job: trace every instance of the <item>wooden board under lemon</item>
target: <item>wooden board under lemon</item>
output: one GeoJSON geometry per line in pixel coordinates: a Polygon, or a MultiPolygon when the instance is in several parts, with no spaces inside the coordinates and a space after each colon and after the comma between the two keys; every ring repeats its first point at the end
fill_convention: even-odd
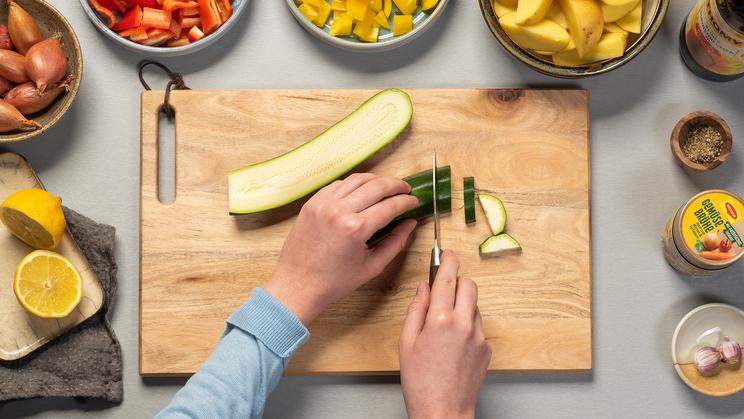
{"type": "Polygon", "coordinates": [[[328,33],[333,36],[342,37],[354,37],[363,42],[373,43],[378,42],[382,30],[388,31],[395,36],[401,36],[413,30],[414,22],[414,13],[418,10],[428,13],[434,10],[439,3],[439,0],[295,0],[298,9],[307,19],[320,28],[329,27],[328,33]]]}
{"type": "Polygon", "coordinates": [[[508,34],[512,41],[521,47],[540,55],[546,56],[556,64],[569,67],[583,66],[623,56],[633,37],[637,38],[641,31],[642,13],[642,0],[492,0],[492,9],[504,31],[508,34]]]}
{"type": "MultiPolygon", "coordinates": [[[[82,278],[82,297],[80,302],[70,314],[60,319],[45,319],[34,315],[25,310],[18,301],[13,290],[14,275],[18,265],[33,249],[10,234],[4,226],[0,226],[0,360],[11,360],[21,358],[95,314],[102,305],[104,299],[103,290],[85,258],[67,231],[64,232],[56,251],[71,261],[78,269],[82,278]]],[[[0,202],[18,190],[29,188],[41,188],[40,184],[28,162],[18,155],[10,152],[0,154],[0,202]]]]}

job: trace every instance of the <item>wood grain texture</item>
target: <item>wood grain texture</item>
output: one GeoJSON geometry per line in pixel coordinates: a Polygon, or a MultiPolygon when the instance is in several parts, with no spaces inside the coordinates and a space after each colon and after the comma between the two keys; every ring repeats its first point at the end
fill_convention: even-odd
{"type": "MultiPolygon", "coordinates": [[[[588,93],[581,90],[472,90],[410,90],[415,112],[410,128],[398,139],[355,170],[402,177],[430,168],[431,151],[436,147],[440,164],[452,165],[453,213],[442,218],[442,244],[458,252],[462,273],[479,283],[479,301],[487,336],[494,349],[490,371],[582,371],[591,369],[591,260],[589,198],[588,93]],[[480,206],[476,225],[464,224],[461,180],[463,176],[475,176],[477,189],[491,191],[504,200],[509,214],[507,230],[522,243],[523,254],[484,259],[478,256],[478,246],[490,233],[480,206]]],[[[222,332],[227,316],[247,299],[252,288],[261,285],[271,274],[285,237],[302,202],[266,213],[235,217],[228,216],[227,171],[269,158],[302,144],[351,112],[375,91],[356,90],[177,91],[170,100],[176,110],[176,201],[164,206],[157,200],[157,111],[163,99],[162,92],[145,92],[142,97],[142,175],[140,372],[144,375],[183,375],[193,373],[209,356],[222,332]]],[[[431,241],[431,222],[423,221],[409,248],[380,276],[328,309],[311,327],[312,337],[288,366],[289,374],[358,373],[389,373],[398,371],[397,336],[417,283],[427,277],[431,241]]]]}
{"type": "MultiPolygon", "coordinates": [[[[13,291],[14,271],[24,257],[34,250],[13,236],[5,227],[0,224],[0,360],[14,360],[24,356],[79,324],[97,312],[102,305],[104,297],[102,288],[91,268],[69,233],[66,231],[56,251],[67,257],[79,270],[83,279],[83,297],[77,308],[69,315],[60,319],[43,319],[29,313],[20,305],[13,291]]],[[[28,162],[17,154],[6,152],[0,154],[0,203],[15,192],[26,188],[43,188],[28,162]]]]}

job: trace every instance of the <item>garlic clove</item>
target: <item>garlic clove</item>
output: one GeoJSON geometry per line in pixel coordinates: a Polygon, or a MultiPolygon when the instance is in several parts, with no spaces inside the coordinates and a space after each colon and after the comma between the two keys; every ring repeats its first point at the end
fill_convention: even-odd
{"type": "Polygon", "coordinates": [[[741,347],[739,343],[726,337],[719,347],[722,362],[731,365],[737,364],[741,360],[742,354],[741,347]]]}
{"type": "Polygon", "coordinates": [[[721,355],[715,348],[708,346],[697,349],[694,355],[695,366],[700,373],[704,375],[710,375],[714,374],[720,365],[721,355]]]}

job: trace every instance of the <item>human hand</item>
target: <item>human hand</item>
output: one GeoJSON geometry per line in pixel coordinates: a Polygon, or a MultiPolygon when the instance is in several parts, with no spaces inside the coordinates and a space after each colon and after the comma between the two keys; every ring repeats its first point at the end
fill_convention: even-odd
{"type": "Polygon", "coordinates": [[[336,181],[316,193],[303,207],[284,244],[275,272],[263,288],[280,301],[307,325],[331,303],[342,298],[380,273],[405,246],[416,225],[416,220],[407,220],[398,224],[389,236],[372,248],[367,247],[366,242],[374,233],[388,224],[397,216],[415,207],[419,200],[409,194],[411,186],[402,180],[368,174],[353,174],[342,181],[336,181]]]}
{"type": "Polygon", "coordinates": [[[491,358],[491,349],[486,340],[483,330],[481,316],[477,306],[477,286],[472,280],[458,277],[459,262],[453,251],[443,251],[442,262],[431,290],[425,281],[418,284],[416,295],[410,305],[399,341],[401,383],[409,417],[413,419],[456,418],[473,418],[477,399],[491,358]]]}

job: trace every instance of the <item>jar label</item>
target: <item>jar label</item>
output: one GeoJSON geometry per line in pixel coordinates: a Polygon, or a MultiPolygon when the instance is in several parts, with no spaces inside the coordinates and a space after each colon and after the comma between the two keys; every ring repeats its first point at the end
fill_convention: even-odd
{"type": "Polygon", "coordinates": [[[701,0],[694,7],[688,17],[685,33],[685,37],[689,52],[699,65],[712,72],[722,75],[738,75],[744,73],[744,36],[729,26],[721,15],[715,0],[701,0]]]}
{"type": "Polygon", "coordinates": [[[743,235],[739,233],[744,231],[741,226],[737,232],[737,224],[744,220],[744,203],[734,196],[726,193],[718,192],[712,192],[700,196],[691,202],[683,214],[681,219],[682,235],[686,246],[695,254],[706,260],[724,263],[735,258],[744,249],[743,235]]]}

